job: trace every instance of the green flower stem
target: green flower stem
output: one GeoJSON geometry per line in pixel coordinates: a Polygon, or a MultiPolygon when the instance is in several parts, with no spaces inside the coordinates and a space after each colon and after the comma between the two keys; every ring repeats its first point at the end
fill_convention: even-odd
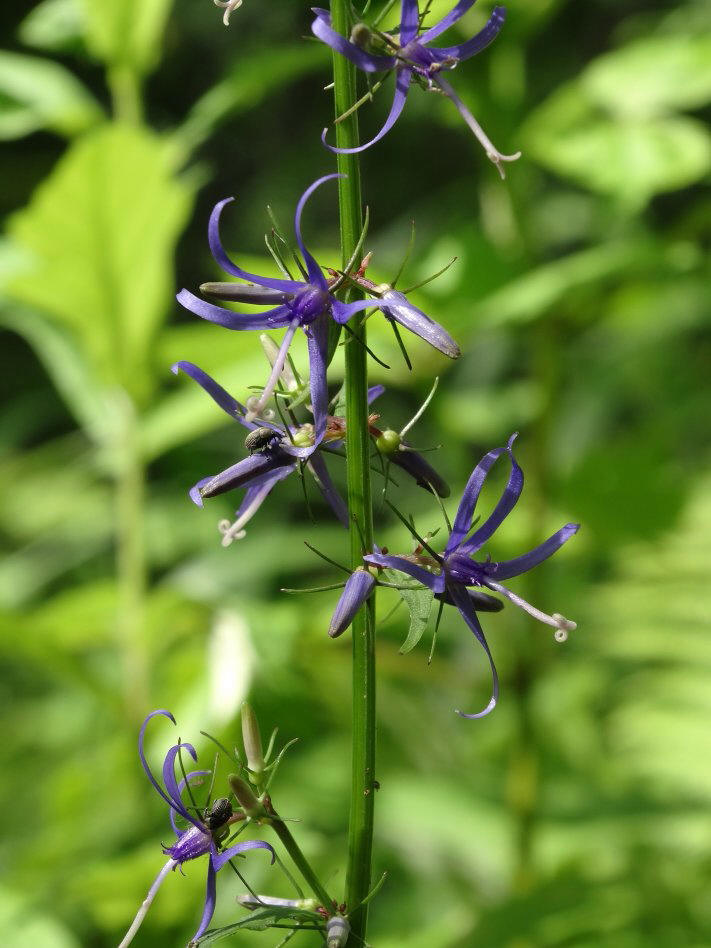
{"type": "MultiPolygon", "coordinates": [[[[352,627],[353,654],[352,675],[353,708],[352,781],[346,895],[352,934],[348,944],[362,944],[366,936],[367,906],[361,906],[370,889],[374,814],[375,742],[375,605],[372,597],[355,617],[352,627]]],[[[366,333],[362,315],[358,315],[349,323],[353,333],[345,347],[345,382],[347,438],[347,485],[348,507],[351,520],[350,535],[351,561],[353,567],[361,565],[363,553],[371,550],[373,544],[367,397],[367,354],[365,349],[366,333]]],[[[362,226],[362,213],[359,162],[357,155],[337,155],[337,170],[347,176],[339,180],[339,202],[342,263],[345,267],[356,247],[362,226]]],[[[333,64],[335,109],[337,118],[347,112],[357,101],[355,67],[344,57],[334,53],[333,64]]],[[[359,143],[357,113],[352,110],[346,119],[336,124],[336,142],[339,147],[353,147],[359,143]]],[[[332,28],[346,36],[351,32],[349,0],[331,0],[332,28]]]]}
{"type": "Polygon", "coordinates": [[[334,902],[317,877],[299,847],[287,826],[272,809],[270,804],[266,811],[270,814],[270,824],[284,846],[301,875],[312,891],[317,899],[330,913],[333,909],[334,902]]]}

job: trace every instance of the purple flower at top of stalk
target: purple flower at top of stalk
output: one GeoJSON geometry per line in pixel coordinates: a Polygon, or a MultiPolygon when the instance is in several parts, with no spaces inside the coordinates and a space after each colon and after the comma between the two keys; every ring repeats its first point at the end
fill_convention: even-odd
{"type": "Polygon", "coordinates": [[[465,488],[444,552],[440,555],[426,543],[419,546],[414,554],[391,555],[377,552],[364,556],[365,562],[377,566],[395,569],[405,573],[432,590],[435,595],[456,606],[476,638],[484,649],[490,663],[493,683],[491,700],[483,710],[474,714],[457,713],[468,718],[478,718],[487,714],[496,706],[499,690],[498,674],[467,587],[482,587],[502,595],[537,619],[553,627],[557,641],[565,641],[568,632],[577,626],[557,613],[545,614],[502,585],[500,581],[521,575],[547,559],[578,531],[580,524],[568,523],[533,550],[507,561],[474,560],[473,556],[487,543],[518,501],[523,485],[523,473],[515,459],[512,448],[516,435],[512,435],[506,446],[489,451],[474,469],[465,488]],[[508,455],[512,467],[508,482],[492,513],[480,526],[474,528],[473,515],[486,476],[497,459],[504,454],[508,455]]]}
{"type": "Polygon", "coordinates": [[[208,226],[208,240],[213,257],[225,272],[245,280],[248,284],[203,284],[203,291],[223,299],[258,304],[279,304],[272,309],[256,314],[238,313],[199,298],[185,288],[176,296],[182,306],[202,318],[232,330],[254,330],[287,329],[262,395],[248,406],[248,421],[258,417],[274,391],[287,359],[288,350],[297,329],[302,328],[307,335],[310,373],[311,398],[316,437],[319,441],[325,431],[327,402],[326,385],[327,351],[329,320],[343,325],[355,314],[366,309],[378,308],[451,358],[459,356],[459,349],[446,332],[399,293],[347,303],[339,301],[332,292],[339,279],[327,280],[321,268],[305,246],[301,232],[302,212],[309,198],[323,183],[344,176],[332,173],[317,180],[302,194],[296,208],[294,226],[296,242],[304,262],[304,279],[279,278],[256,275],[243,270],[228,257],[221,242],[219,228],[222,209],[233,199],[229,198],[215,204],[208,226]]]}
{"type": "Polygon", "coordinates": [[[138,743],[139,757],[144,770],[154,788],[168,805],[171,824],[177,838],[172,846],[163,846],[163,852],[170,857],[158,875],[131,926],[118,947],[124,948],[131,943],[160,887],[169,873],[189,861],[209,854],[205,899],[202,918],[193,940],[199,938],[206,930],[214,912],[216,897],[216,875],[235,855],[256,849],[264,849],[271,853],[273,865],[275,857],[274,849],[266,842],[253,840],[235,844],[221,850],[224,839],[229,835],[229,827],[235,820],[231,803],[227,798],[217,799],[200,815],[183,802],[183,792],[193,779],[209,775],[211,771],[193,771],[178,782],[175,775],[175,761],[183,749],[196,761],[197,756],[193,746],[187,743],[179,743],[171,747],[164,758],[162,787],[150,769],[144,753],[144,736],[149,721],[156,716],[164,716],[176,724],[173,716],[168,710],[156,710],[147,715],[140,729],[138,743]],[[176,815],[189,824],[186,829],[177,828],[176,815]]]}
{"type": "Polygon", "coordinates": [[[396,82],[393,104],[383,127],[371,141],[353,148],[337,148],[325,142],[326,128],[321,136],[329,149],[339,153],[355,153],[367,149],[386,135],[402,112],[411,83],[415,80],[430,90],[436,89],[451,100],[468,126],[484,148],[488,158],[495,164],[502,178],[506,175],[501,164],[516,160],[521,154],[503,155],[493,144],[442,74],[483,50],[495,39],[505,20],[505,7],[497,6],[483,29],[466,42],[448,47],[431,47],[431,43],[465,14],[476,0],[460,0],[442,20],[423,31],[417,0],[402,0],[400,26],[393,34],[381,32],[359,22],[353,29],[349,40],[332,30],[330,12],[320,8],[313,8],[316,17],[312,24],[312,31],[318,38],[367,73],[396,69],[396,82]]]}

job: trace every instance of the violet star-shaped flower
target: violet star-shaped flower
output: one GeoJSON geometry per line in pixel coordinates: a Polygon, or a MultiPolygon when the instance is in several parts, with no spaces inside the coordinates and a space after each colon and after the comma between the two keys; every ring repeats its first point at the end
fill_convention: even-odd
{"type": "Polygon", "coordinates": [[[257,512],[275,485],[297,470],[299,462],[306,463],[324,497],[344,526],[348,526],[348,514],[343,500],[333,484],[324,461],[318,450],[326,433],[328,419],[324,411],[322,430],[319,434],[316,425],[305,425],[287,430],[283,426],[263,421],[256,422],[247,420],[247,409],[205,372],[191,362],[180,361],[171,368],[174,374],[181,370],[200,385],[225,412],[250,432],[247,441],[252,437],[253,452],[218,474],[203,478],[190,489],[189,495],[196,505],[202,506],[203,498],[215,496],[240,487],[247,488],[233,524],[226,521],[220,524],[224,546],[244,536],[244,528],[257,512]]]}
{"type": "MultiPolygon", "coordinates": [[[[149,720],[158,715],[166,717],[175,724],[174,716],[168,710],[155,710],[147,716],[140,729],[138,743],[139,757],[146,775],[158,793],[168,805],[171,824],[177,838],[172,846],[163,846],[163,852],[170,857],[157,877],[119,948],[125,948],[132,941],[161,885],[169,873],[189,861],[209,854],[205,900],[201,922],[192,940],[199,938],[206,931],[214,912],[216,897],[216,875],[235,855],[256,849],[265,849],[271,853],[273,865],[276,856],[273,848],[266,842],[255,840],[238,843],[221,850],[221,842],[228,834],[233,815],[232,805],[227,798],[217,799],[200,817],[183,803],[182,793],[186,785],[186,779],[177,780],[175,774],[175,760],[183,749],[196,761],[197,756],[193,746],[187,743],[180,743],[171,747],[165,756],[162,773],[164,787],[160,784],[150,769],[144,753],[144,737],[149,720]],[[181,831],[176,824],[176,815],[188,823],[188,828],[181,831]]],[[[194,771],[186,775],[188,784],[195,778],[209,775],[210,771],[194,771]]]]}
{"type": "MultiPolygon", "coordinates": [[[[323,434],[318,438],[313,424],[285,427],[269,421],[247,421],[247,409],[209,375],[193,363],[182,361],[173,365],[172,370],[176,375],[181,370],[201,386],[227,415],[249,431],[245,444],[250,454],[221,472],[201,479],[190,489],[189,496],[197,506],[203,507],[203,499],[221,494],[240,487],[247,488],[234,522],[222,521],[219,525],[225,547],[245,536],[244,529],[277,484],[296,471],[299,463],[305,463],[325,499],[342,525],[347,527],[349,523],[347,509],[329,474],[323,455],[342,447],[345,431],[345,419],[327,415],[323,434]]],[[[390,459],[429,491],[433,487],[439,495],[445,497],[449,495],[449,486],[422,455],[410,448],[394,452],[390,459]]],[[[381,384],[368,389],[368,403],[372,404],[385,390],[381,384]]]]}
{"type": "Polygon", "coordinates": [[[537,609],[502,585],[500,581],[518,576],[535,567],[556,552],[579,528],[579,524],[571,523],[564,526],[536,548],[513,559],[504,561],[474,560],[473,556],[487,543],[518,501],[523,485],[523,473],[515,459],[512,449],[514,434],[506,446],[489,451],[474,469],[465,488],[444,552],[440,555],[431,549],[414,554],[393,555],[376,552],[363,557],[365,561],[376,566],[393,568],[407,574],[432,590],[435,595],[455,605],[485,652],[490,663],[493,683],[491,700],[483,710],[474,714],[457,713],[468,718],[482,717],[492,711],[498,699],[499,685],[495,664],[468,591],[468,587],[482,587],[501,594],[537,619],[555,628],[557,638],[564,638],[576,625],[558,614],[548,615],[537,609]],[[472,522],[478,498],[487,475],[497,459],[507,453],[511,464],[511,472],[506,486],[491,515],[474,530],[472,522]]]}
{"type": "Polygon", "coordinates": [[[296,242],[305,264],[306,280],[296,280],[261,276],[245,271],[228,258],[220,238],[219,227],[222,210],[233,198],[228,198],[215,205],[209,220],[208,241],[214,258],[224,271],[251,284],[206,284],[204,288],[219,286],[221,298],[256,304],[279,303],[275,308],[256,314],[238,313],[199,298],[185,288],[176,297],[183,307],[202,318],[232,330],[258,330],[287,329],[262,395],[250,410],[247,419],[252,420],[259,415],[274,391],[287,358],[288,349],[298,328],[302,328],[307,335],[310,372],[311,399],[317,440],[325,431],[327,399],[326,390],[327,348],[329,319],[343,325],[355,314],[366,309],[377,308],[387,312],[387,316],[419,335],[450,358],[460,355],[457,345],[441,327],[409,302],[404,295],[393,290],[375,298],[343,303],[332,294],[331,287],[322,270],[303,242],[301,224],[303,209],[313,192],[324,183],[343,176],[332,174],[318,179],[303,192],[296,208],[294,226],[296,242]]]}
{"type": "Polygon", "coordinates": [[[347,58],[362,70],[369,73],[396,69],[395,94],[390,112],[382,128],[371,141],[353,148],[336,148],[325,142],[326,129],[322,137],[328,149],[340,153],[353,153],[365,150],[384,137],[393,126],[403,110],[412,81],[424,82],[429,89],[435,87],[451,100],[468,126],[484,148],[488,157],[504,178],[502,163],[516,160],[521,154],[504,155],[494,146],[477,121],[442,75],[444,71],[453,69],[461,62],[480,52],[493,41],[504,23],[505,7],[497,6],[483,29],[466,42],[448,47],[431,47],[431,43],[465,14],[476,0],[461,0],[441,21],[422,32],[417,0],[402,0],[400,26],[394,35],[371,30],[364,24],[358,24],[349,40],[339,34],[332,28],[328,10],[313,8],[317,18],[312,22],[312,31],[319,39],[347,58]],[[368,46],[376,48],[376,52],[367,51],[368,46]]]}

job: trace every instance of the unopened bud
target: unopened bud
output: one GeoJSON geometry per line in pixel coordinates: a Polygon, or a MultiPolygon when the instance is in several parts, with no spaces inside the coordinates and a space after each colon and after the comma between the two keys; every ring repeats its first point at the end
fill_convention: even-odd
{"type": "Polygon", "coordinates": [[[260,730],[255,713],[248,703],[244,701],[241,711],[241,718],[243,742],[248,769],[256,778],[260,778],[265,768],[260,730]]]}
{"type": "Polygon", "coordinates": [[[328,634],[333,638],[340,636],[350,625],[355,615],[370,595],[375,583],[375,578],[368,570],[359,566],[349,577],[332,617],[328,634]]]}
{"type": "Polygon", "coordinates": [[[255,816],[261,814],[264,809],[250,787],[242,778],[235,774],[228,775],[228,782],[235,797],[247,816],[255,816]]]}
{"type": "Polygon", "coordinates": [[[360,23],[355,24],[351,31],[350,37],[350,41],[358,47],[365,48],[369,45],[372,35],[370,28],[364,23],[360,22],[360,23]]]}
{"type": "Polygon", "coordinates": [[[402,440],[398,432],[391,429],[387,429],[380,434],[375,443],[378,451],[382,454],[394,454],[400,447],[402,440]]]}

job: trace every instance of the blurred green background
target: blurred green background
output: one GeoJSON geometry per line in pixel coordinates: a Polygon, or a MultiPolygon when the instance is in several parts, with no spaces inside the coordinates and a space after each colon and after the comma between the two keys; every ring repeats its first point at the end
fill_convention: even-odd
{"type": "MultiPolygon", "coordinates": [[[[456,70],[452,81],[500,149],[525,153],[502,184],[448,101],[414,90],[399,126],[362,161],[376,279],[393,278],[415,219],[418,239],[403,285],[417,282],[457,255],[456,265],[413,298],[457,337],[465,355],[453,366],[416,344],[411,375],[378,317],[371,321],[371,343],[393,371],[372,370],[390,389],[378,406],[388,426],[402,427],[440,372],[441,390],[412,439],[418,445],[444,444],[434,460],[458,494],[478,457],[516,430],[527,483],[521,503],[490,547],[495,559],[517,554],[569,519],[582,522],[580,534],[550,562],[512,586],[542,608],[575,617],[580,626],[565,646],[515,608],[483,619],[502,677],[501,706],[485,721],[463,722],[452,708],[478,709],[490,695],[486,661],[456,613],[446,614],[435,660],[427,667],[428,637],[407,657],[397,654],[407,628],[402,610],[379,627],[379,782],[375,873],[390,876],[373,906],[370,942],[377,948],[637,948],[711,945],[711,781],[708,570],[711,536],[709,264],[702,248],[711,228],[709,105],[711,98],[711,5],[511,0],[505,30],[486,53],[456,70]]],[[[267,202],[287,224],[300,191],[334,166],[317,137],[331,115],[328,51],[307,40],[308,4],[246,0],[225,31],[210,0],[48,0],[3,4],[0,66],[1,210],[6,219],[0,251],[3,404],[0,473],[3,812],[0,940],[4,946],[114,946],[164,860],[158,844],[170,836],[165,809],[137,765],[136,726],[150,708],[168,707],[180,728],[156,723],[149,751],[155,765],[177,732],[210,758],[200,727],[235,742],[239,704],[249,693],[266,732],[279,725],[282,740],[298,737],[274,788],[274,799],[333,891],[342,890],[349,775],[349,641],[327,641],[325,630],[337,593],[289,599],[278,587],[335,581],[334,572],[302,546],[305,538],[342,560],[347,540],[312,492],[318,524],[307,521],[297,480],[279,485],[240,543],[223,550],[215,524],[236,507],[235,495],[216,498],[200,512],[185,497],[190,484],[243,456],[243,436],[196,386],[167,369],[179,357],[200,363],[239,398],[266,376],[256,334],[228,333],[179,310],[172,292],[218,276],[204,240],[207,216],[217,198],[238,195],[225,220],[225,240],[246,267],[263,267],[267,202]]],[[[135,945],[184,945],[200,916],[205,866],[191,863],[164,886],[135,945]]],[[[321,260],[337,261],[335,192],[325,187],[305,215],[306,238],[321,260]]],[[[401,481],[398,500],[423,530],[439,526],[440,514],[426,493],[401,481]]],[[[288,884],[256,853],[244,868],[259,890],[288,895],[288,884]]],[[[361,114],[362,133],[375,133],[390,106],[387,88],[361,114]]],[[[222,874],[218,921],[236,919],[236,879],[222,874]]],[[[378,512],[378,539],[394,550],[409,543],[400,526],[378,512]]],[[[452,32],[470,36],[491,10],[477,5],[452,32]]],[[[235,936],[234,945],[276,944],[273,933],[235,936]]],[[[387,590],[378,604],[382,619],[395,601],[387,590]]]]}

